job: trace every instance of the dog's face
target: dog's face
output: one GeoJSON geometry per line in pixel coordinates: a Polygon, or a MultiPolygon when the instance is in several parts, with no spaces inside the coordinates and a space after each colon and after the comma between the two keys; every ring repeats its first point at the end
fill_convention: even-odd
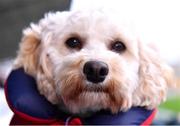
{"type": "Polygon", "coordinates": [[[16,61],[16,67],[24,67],[27,73],[31,74],[36,78],[39,90],[41,94],[45,95],[48,100],[54,104],[62,105],[69,111],[73,113],[83,113],[87,111],[96,111],[102,109],[110,109],[113,113],[122,110],[126,110],[132,106],[146,106],[150,108],[156,107],[161,101],[165,99],[166,91],[169,83],[171,83],[170,71],[169,67],[159,60],[159,58],[154,50],[139,41],[137,36],[129,26],[117,17],[108,15],[100,11],[89,11],[83,12],[80,11],[76,12],[65,12],[49,13],[44,19],[40,20],[39,24],[34,24],[29,28],[24,31],[24,36],[21,43],[19,54],[16,61]]]}

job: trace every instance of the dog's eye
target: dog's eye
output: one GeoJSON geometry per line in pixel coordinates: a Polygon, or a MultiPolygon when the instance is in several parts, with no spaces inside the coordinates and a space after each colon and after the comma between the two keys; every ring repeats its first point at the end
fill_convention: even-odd
{"type": "Polygon", "coordinates": [[[115,42],[111,45],[111,50],[115,51],[116,52],[122,52],[126,50],[126,46],[124,45],[125,44],[120,41],[117,41],[115,42]]]}
{"type": "Polygon", "coordinates": [[[82,45],[80,39],[79,39],[75,37],[72,37],[68,39],[67,38],[66,42],[65,42],[68,47],[76,49],[81,49],[82,45]]]}

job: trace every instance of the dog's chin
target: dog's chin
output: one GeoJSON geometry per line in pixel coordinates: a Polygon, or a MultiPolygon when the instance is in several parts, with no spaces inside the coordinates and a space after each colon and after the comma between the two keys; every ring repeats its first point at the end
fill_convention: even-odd
{"type": "Polygon", "coordinates": [[[63,109],[61,104],[61,111],[62,109],[69,113],[77,114],[81,116],[87,116],[93,113],[103,109],[108,109],[108,108],[110,101],[110,97],[108,93],[103,87],[99,86],[95,85],[97,86],[91,87],[93,86],[88,86],[85,88],[80,92],[73,97],[75,98],[63,97],[62,98],[64,108],[63,106],[63,109]]]}
{"type": "Polygon", "coordinates": [[[66,73],[58,79],[61,81],[56,81],[57,85],[56,91],[61,99],[66,109],[67,110],[71,113],[75,114],[79,114],[90,112],[96,112],[100,110],[109,110],[113,113],[117,113],[121,108],[122,104],[127,104],[122,102],[126,99],[126,97],[121,97],[124,96],[121,91],[121,87],[120,86],[119,81],[115,81],[114,79],[109,80],[102,83],[94,84],[96,83],[88,83],[84,78],[77,74],[67,73],[66,73]]]}
{"type": "Polygon", "coordinates": [[[61,110],[65,112],[66,113],[80,116],[85,117],[91,116],[92,114],[101,110],[108,110],[108,106],[106,102],[104,101],[108,101],[107,99],[108,97],[106,92],[100,91],[96,91],[98,90],[92,91],[93,90],[89,91],[85,91],[81,92],[76,100],[64,99],[63,100],[64,103],[59,106],[61,110]],[[65,101],[68,100],[70,101],[65,101]]]}

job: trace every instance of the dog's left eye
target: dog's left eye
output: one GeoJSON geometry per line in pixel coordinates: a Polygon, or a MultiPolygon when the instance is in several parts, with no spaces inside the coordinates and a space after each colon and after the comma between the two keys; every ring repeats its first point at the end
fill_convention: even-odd
{"type": "Polygon", "coordinates": [[[115,51],[116,52],[122,52],[126,50],[126,47],[123,42],[119,41],[114,42],[111,46],[111,50],[115,51]]]}
{"type": "Polygon", "coordinates": [[[68,47],[76,49],[81,49],[82,45],[80,39],[79,39],[75,37],[70,37],[72,38],[67,39],[65,43],[68,47]]]}

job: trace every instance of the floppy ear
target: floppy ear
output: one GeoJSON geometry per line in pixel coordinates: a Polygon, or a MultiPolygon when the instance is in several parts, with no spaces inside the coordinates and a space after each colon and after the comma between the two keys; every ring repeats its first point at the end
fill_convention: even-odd
{"type": "Polygon", "coordinates": [[[23,31],[23,36],[22,40],[20,44],[20,48],[18,54],[18,55],[15,61],[14,68],[18,68],[23,67],[26,73],[30,74],[32,76],[36,79],[37,85],[38,88],[41,94],[45,95],[48,100],[55,104],[56,103],[58,98],[57,98],[54,87],[54,83],[52,79],[51,69],[51,65],[48,58],[47,54],[45,52],[41,52],[46,49],[41,50],[44,48],[44,47],[40,38],[40,32],[41,32],[39,27],[33,24],[32,26],[28,28],[23,31]]]}
{"type": "Polygon", "coordinates": [[[139,85],[137,88],[137,89],[134,94],[134,104],[136,105],[145,106],[150,109],[156,107],[163,101],[166,99],[166,95],[168,87],[174,84],[173,72],[171,68],[168,65],[161,61],[160,57],[158,56],[158,52],[150,46],[146,45],[143,45],[143,43],[139,43],[139,55],[140,59],[139,74],[139,85]]]}
{"type": "Polygon", "coordinates": [[[17,58],[16,58],[14,66],[16,68],[23,67],[26,72],[32,75],[36,75],[35,74],[37,70],[38,64],[38,58],[40,50],[41,41],[39,35],[39,30],[37,26],[33,25],[30,25],[32,26],[28,28],[23,31],[23,36],[20,45],[17,58]]]}

